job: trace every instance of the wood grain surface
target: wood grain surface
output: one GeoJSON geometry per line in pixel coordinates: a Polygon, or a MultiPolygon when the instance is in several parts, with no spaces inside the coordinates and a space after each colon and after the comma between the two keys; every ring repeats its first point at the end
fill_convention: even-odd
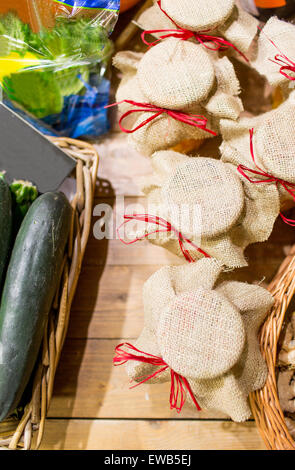
{"type": "Polygon", "coordinates": [[[66,419],[59,420],[51,419],[47,421],[46,438],[43,442],[42,449],[71,450],[94,450],[98,449],[105,450],[132,450],[136,449],[155,450],[159,449],[164,450],[189,450],[194,449],[205,450],[209,449],[220,450],[263,450],[264,447],[253,422],[238,425],[232,422],[212,421],[195,421],[127,420],[86,420],[66,419]]]}

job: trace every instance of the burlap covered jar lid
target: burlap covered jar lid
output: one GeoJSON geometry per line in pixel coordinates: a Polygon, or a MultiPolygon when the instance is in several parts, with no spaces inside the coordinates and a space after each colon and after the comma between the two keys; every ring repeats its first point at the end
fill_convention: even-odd
{"type": "Polygon", "coordinates": [[[117,53],[113,60],[114,65],[123,73],[122,78],[116,94],[116,101],[119,105],[119,112],[124,118],[122,124],[129,132],[129,141],[139,152],[149,156],[157,151],[171,148],[183,141],[189,139],[197,140],[211,138],[219,132],[219,120],[223,118],[238,119],[243,107],[239,94],[240,86],[232,64],[226,56],[218,60],[216,54],[207,54],[200,45],[189,43],[185,47],[185,42],[174,39],[169,39],[144,55],[127,51],[117,53]],[[193,51],[193,56],[185,54],[180,61],[177,54],[172,53],[167,61],[160,61],[161,68],[157,62],[157,51],[168,51],[171,45],[175,45],[177,50],[193,51]],[[195,61],[195,57],[203,57],[206,64],[203,74],[199,72],[200,63],[195,61]],[[166,76],[172,63],[171,71],[172,78],[166,76]],[[153,111],[148,110],[150,105],[155,107],[153,111]],[[174,69],[176,62],[178,66],[174,69]],[[153,59],[155,55],[155,64],[153,59]]]}
{"type": "Polygon", "coordinates": [[[202,47],[187,41],[180,41],[174,38],[170,38],[147,51],[139,63],[137,76],[139,87],[149,103],[165,108],[176,110],[181,110],[192,109],[197,104],[205,100],[211,91],[215,81],[215,72],[210,58],[206,52],[202,47]]]}
{"type": "Polygon", "coordinates": [[[295,72],[284,68],[280,74],[281,67],[287,67],[295,63],[295,44],[294,40],[295,34],[295,24],[280,20],[276,17],[272,17],[268,21],[260,33],[256,50],[256,56],[252,62],[252,66],[261,74],[264,75],[273,86],[283,85],[284,92],[291,91],[294,89],[294,82],[288,76],[295,77],[295,72]]]}
{"type": "MultiPolygon", "coordinates": [[[[170,216],[171,223],[178,225],[177,212],[174,219],[174,206],[178,206],[181,211],[181,206],[189,206],[193,209],[195,207],[200,216],[196,222],[201,225],[201,233],[203,237],[213,237],[229,230],[238,220],[242,212],[244,205],[244,195],[242,185],[237,175],[228,167],[220,161],[208,158],[198,157],[200,158],[190,158],[181,164],[177,165],[174,172],[170,167],[170,173],[162,187],[161,192],[163,207],[170,216]]],[[[155,165],[161,164],[162,155],[159,153],[154,156],[155,165]]]]}
{"type": "Polygon", "coordinates": [[[235,6],[235,0],[165,0],[161,0],[161,6],[167,13],[180,27],[194,31],[200,31],[215,28],[224,23],[229,18],[233,11],[235,6]]]}
{"type": "Polygon", "coordinates": [[[259,326],[273,302],[271,295],[261,287],[224,279],[220,265],[213,259],[203,259],[195,263],[178,266],[166,266],[152,275],[144,285],[143,294],[145,321],[143,331],[134,346],[138,349],[134,356],[140,356],[145,353],[160,357],[170,369],[157,374],[158,366],[135,360],[128,361],[126,365],[128,374],[131,379],[138,382],[146,381],[150,383],[165,382],[171,380],[170,374],[171,370],[188,380],[198,402],[203,408],[219,410],[228,414],[235,420],[243,421],[251,415],[246,398],[250,392],[262,386],[267,376],[267,369],[260,352],[257,335],[259,326]]]}
{"type": "MultiPolygon", "coordinates": [[[[238,6],[234,0],[162,0],[161,2],[155,1],[153,5],[139,16],[138,23],[143,30],[148,31],[157,38],[168,34],[177,28],[181,28],[185,31],[191,31],[200,34],[204,33],[210,36],[220,36],[229,42],[229,51],[236,49],[236,52],[243,53],[247,52],[257,32],[258,21],[254,17],[238,6]]],[[[217,46],[216,44],[208,42],[202,46],[208,50],[217,46]]],[[[196,36],[194,40],[190,35],[189,40],[198,41],[196,36]]]]}
{"type": "Polygon", "coordinates": [[[295,116],[294,109],[288,107],[285,109],[279,108],[273,115],[269,115],[257,128],[255,134],[256,149],[258,158],[262,163],[263,167],[269,169],[274,176],[295,183],[295,131],[295,116]]]}
{"type": "Polygon", "coordinates": [[[245,340],[244,326],[238,310],[228,302],[226,298],[214,291],[200,288],[180,294],[174,298],[160,314],[157,333],[157,339],[161,356],[174,371],[186,377],[201,379],[213,378],[227,372],[239,359],[243,351],[245,340]]]}
{"type": "MultiPolygon", "coordinates": [[[[205,82],[199,82],[199,77],[203,75],[198,72],[193,81],[188,79],[189,75],[185,78],[186,64],[192,60],[188,57],[179,64],[179,68],[174,70],[174,81],[159,79],[155,68],[147,90],[149,97],[154,99],[154,104],[175,110],[175,105],[185,104],[183,111],[190,115],[194,114],[206,118],[207,122],[206,128],[214,132],[219,133],[219,122],[221,118],[237,119],[243,110],[243,106],[239,97],[240,87],[233,66],[226,56],[221,59],[212,60],[212,55],[204,55],[209,60],[214,71],[214,87],[208,87],[205,82]],[[197,102],[197,97],[205,96],[207,88],[209,95],[203,101],[197,102]],[[195,87],[200,85],[199,91],[192,86],[195,82],[195,87]],[[183,88],[179,90],[179,82],[182,83],[183,88]],[[181,77],[178,84],[177,77],[181,77]]],[[[212,138],[213,134],[199,127],[196,127],[172,118],[166,114],[162,114],[141,127],[136,132],[129,134],[129,142],[140,152],[149,156],[159,150],[166,150],[185,139],[203,139],[212,138]]],[[[134,125],[134,129],[153,116],[148,111],[139,115],[134,125]]],[[[137,95],[135,82],[129,82],[130,87],[125,96],[137,95]]],[[[144,90],[139,84],[139,80],[141,65],[145,58],[143,58],[138,67],[136,78],[140,92],[144,95],[144,90]]],[[[185,42],[169,39],[162,44],[154,47],[163,47],[172,41],[181,44],[185,42]]],[[[202,51],[200,55],[204,57],[203,46],[191,45],[195,50],[202,51]]],[[[146,95],[144,101],[148,101],[146,95]]]]}
{"type": "Polygon", "coordinates": [[[251,168],[256,169],[250,151],[250,139],[249,130],[253,128],[253,149],[256,165],[268,173],[287,182],[295,183],[295,155],[294,151],[295,139],[295,92],[292,92],[287,100],[276,109],[259,116],[252,118],[244,118],[235,123],[228,120],[221,120],[221,129],[223,140],[221,147],[222,159],[237,164],[244,164],[251,168]]]}
{"type": "Polygon", "coordinates": [[[152,223],[138,226],[139,234],[147,234],[147,239],[152,243],[166,248],[179,256],[183,257],[178,238],[174,235],[178,231],[194,244],[187,244],[187,248],[194,259],[201,258],[205,254],[195,248],[199,247],[208,255],[217,259],[220,263],[230,267],[237,267],[246,266],[247,262],[244,256],[244,250],[251,243],[266,240],[269,236],[280,210],[279,197],[276,185],[270,185],[266,188],[248,182],[237,170],[236,165],[205,157],[190,157],[171,151],[163,151],[155,153],[152,157],[153,174],[143,179],[142,188],[148,199],[148,212],[167,220],[176,230],[158,233],[157,236],[149,236],[155,229],[152,223]]]}
{"type": "Polygon", "coordinates": [[[268,371],[260,350],[258,339],[258,333],[262,323],[267,313],[270,309],[273,303],[273,299],[269,292],[257,285],[251,285],[231,280],[220,280],[216,286],[216,291],[225,295],[230,302],[240,311],[244,325],[246,336],[246,345],[238,363],[227,373],[210,381],[206,380],[202,381],[191,381],[190,384],[201,405],[205,408],[218,410],[230,416],[234,421],[243,422],[251,417],[251,412],[247,398],[250,393],[263,387],[267,376],[268,371]]]}

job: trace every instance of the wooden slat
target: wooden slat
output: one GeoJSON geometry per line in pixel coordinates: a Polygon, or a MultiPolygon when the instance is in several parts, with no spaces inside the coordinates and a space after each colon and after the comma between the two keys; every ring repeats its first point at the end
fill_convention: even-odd
{"type": "Polygon", "coordinates": [[[119,239],[111,240],[96,240],[92,235],[89,241],[83,265],[86,266],[92,265],[96,266],[113,265],[117,266],[134,265],[138,266],[147,265],[156,265],[183,264],[184,260],[162,248],[153,245],[147,241],[141,241],[135,244],[126,246],[119,239]]]}
{"type": "Polygon", "coordinates": [[[141,420],[135,421],[113,420],[48,420],[41,449],[58,450],[139,450],[206,450],[210,449],[223,450],[265,450],[264,446],[254,423],[237,424],[229,422],[171,421],[147,421],[141,420]]]}
{"type": "Polygon", "coordinates": [[[143,323],[143,314],[142,291],[144,283],[160,266],[151,266],[108,266],[104,268],[92,266],[85,266],[83,270],[75,300],[73,305],[68,337],[75,338],[136,338],[140,333],[143,323]]]}
{"type": "Polygon", "coordinates": [[[55,383],[54,396],[49,413],[50,417],[97,418],[153,418],[157,419],[172,418],[212,418],[225,417],[220,413],[203,411],[198,413],[195,408],[185,407],[180,416],[175,411],[170,410],[169,401],[170,387],[168,383],[156,385],[142,385],[130,390],[130,382],[124,366],[114,367],[112,361],[114,354],[114,347],[123,340],[75,340],[67,339],[63,352],[55,383]]]}

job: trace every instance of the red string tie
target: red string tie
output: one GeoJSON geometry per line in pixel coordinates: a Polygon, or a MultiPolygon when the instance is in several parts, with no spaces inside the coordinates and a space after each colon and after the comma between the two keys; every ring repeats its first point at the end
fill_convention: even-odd
{"type": "MultiPolygon", "coordinates": [[[[250,151],[252,160],[256,168],[256,170],[240,164],[237,169],[240,174],[244,177],[251,183],[255,184],[268,183],[274,183],[278,186],[280,185],[290,194],[295,202],[295,184],[276,177],[260,168],[256,163],[255,159],[254,150],[253,138],[254,132],[253,128],[249,130],[250,136],[250,151]],[[254,179],[250,177],[247,173],[254,175],[254,179]]],[[[281,212],[280,215],[284,222],[289,225],[295,227],[295,220],[286,218],[281,212]]]]}
{"type": "Polygon", "coordinates": [[[295,62],[294,62],[285,55],[283,54],[278,54],[273,58],[275,59],[268,59],[272,62],[279,66],[280,66],[280,71],[279,69],[280,74],[284,76],[288,79],[293,81],[295,80],[295,76],[291,76],[290,74],[285,72],[285,70],[295,73],[295,62]]]}
{"type": "Polygon", "coordinates": [[[192,246],[196,250],[207,258],[212,258],[207,253],[200,248],[187,238],[170,223],[161,217],[147,214],[134,214],[132,215],[124,215],[124,220],[122,224],[118,227],[117,231],[119,238],[124,244],[129,245],[136,243],[136,242],[152,235],[156,233],[166,233],[173,232],[178,239],[180,248],[185,258],[189,262],[195,262],[195,259],[191,255],[188,249],[184,248],[186,243],[192,246]],[[159,227],[159,228],[151,232],[147,233],[128,242],[121,238],[120,233],[121,227],[133,220],[154,224],[159,227]]]}
{"type": "Polygon", "coordinates": [[[159,116],[165,113],[170,117],[180,122],[196,127],[209,133],[216,137],[217,133],[211,130],[206,127],[208,120],[204,116],[184,113],[185,112],[171,110],[153,105],[154,104],[136,102],[132,100],[123,100],[104,107],[107,108],[125,103],[132,105],[137,108],[129,110],[122,115],[119,120],[119,126],[122,131],[129,134],[135,132],[159,116]],[[122,124],[125,118],[134,113],[141,113],[143,112],[150,112],[154,114],[141,123],[137,127],[133,129],[129,129],[125,128],[122,124]]]}
{"type": "MultiPolygon", "coordinates": [[[[124,364],[130,360],[136,361],[149,364],[160,367],[157,371],[145,378],[140,382],[130,387],[132,389],[159,375],[169,368],[168,364],[160,357],[141,351],[129,343],[120,343],[115,349],[116,354],[112,361],[116,367],[124,364]],[[141,355],[132,354],[133,350],[141,355]],[[124,350],[123,347],[128,348],[131,352],[124,350]]],[[[170,409],[176,409],[178,413],[180,413],[186,400],[186,392],[188,392],[192,399],[198,411],[202,410],[201,409],[192,391],[187,379],[170,369],[171,378],[170,401],[170,409]]]]}
{"type": "Polygon", "coordinates": [[[235,46],[230,42],[221,37],[215,36],[208,34],[211,30],[206,30],[198,32],[194,32],[190,30],[180,27],[167,13],[161,6],[161,1],[157,1],[158,5],[161,10],[169,19],[175,25],[177,29],[170,29],[148,30],[144,31],[141,36],[143,42],[150,47],[154,46],[163,40],[169,37],[172,37],[186,41],[193,38],[195,39],[207,49],[213,51],[223,51],[229,48],[233,48],[239,54],[248,62],[249,62],[248,58],[235,46]],[[145,34],[154,34],[156,33],[167,33],[162,35],[161,35],[159,39],[151,43],[147,42],[145,38],[145,34]],[[212,46],[208,45],[210,42],[212,46]]]}

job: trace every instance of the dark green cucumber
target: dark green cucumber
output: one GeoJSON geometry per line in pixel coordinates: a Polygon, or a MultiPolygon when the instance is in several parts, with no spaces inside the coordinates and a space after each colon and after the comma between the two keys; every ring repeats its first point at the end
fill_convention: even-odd
{"type": "Polygon", "coordinates": [[[1,288],[4,273],[8,259],[10,247],[12,226],[12,201],[10,192],[9,187],[6,181],[3,173],[0,173],[0,286],[1,288]]]}
{"type": "Polygon", "coordinates": [[[71,206],[65,196],[61,193],[46,193],[38,198],[31,206],[19,230],[11,256],[3,290],[0,313],[0,421],[6,418],[17,406],[27,385],[37,358],[43,336],[45,323],[52,304],[56,289],[70,227],[72,214],[71,206]]]}

